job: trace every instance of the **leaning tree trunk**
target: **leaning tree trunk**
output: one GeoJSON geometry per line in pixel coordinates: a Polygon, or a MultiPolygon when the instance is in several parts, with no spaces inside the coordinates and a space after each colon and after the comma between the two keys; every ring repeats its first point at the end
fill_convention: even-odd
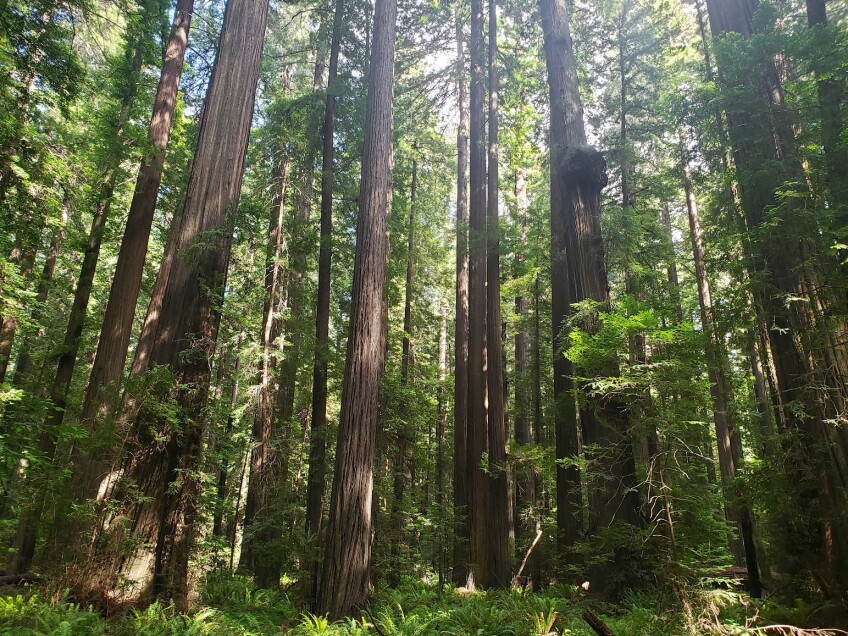
{"type": "MultiPolygon", "coordinates": [[[[112,160],[103,168],[102,177],[97,193],[95,208],[80,270],[61,351],[50,391],[51,406],[42,425],[39,435],[38,449],[41,457],[48,464],[53,463],[56,447],[55,434],[63,422],[68,394],[73,376],[102,243],[111,206],[118,169],[126,151],[123,134],[137,90],[137,83],[142,64],[146,34],[142,30],[130,45],[132,66],[123,91],[122,100],[115,124],[114,139],[117,150],[106,155],[112,160]]],[[[7,563],[7,574],[18,574],[26,571],[31,564],[34,556],[38,530],[45,502],[43,489],[36,488],[31,503],[20,517],[13,543],[13,551],[7,563]]]]}
{"type": "Polygon", "coordinates": [[[468,377],[469,302],[468,295],[468,198],[467,190],[468,136],[465,56],[463,38],[463,21],[458,8],[456,18],[456,39],[457,55],[456,66],[458,93],[459,124],[457,131],[456,274],[456,304],[454,342],[454,429],[453,433],[454,449],[453,473],[454,509],[456,524],[453,548],[453,581],[458,586],[467,585],[469,570],[469,532],[468,515],[469,487],[467,463],[468,377]]]}
{"type": "Polygon", "coordinates": [[[506,464],[507,430],[505,407],[506,396],[503,360],[500,279],[499,228],[498,119],[497,29],[497,5],[495,0],[489,0],[488,30],[489,48],[488,68],[489,82],[487,213],[486,228],[487,272],[486,294],[487,316],[488,450],[489,472],[489,497],[487,507],[488,571],[484,581],[488,587],[507,587],[511,581],[510,532],[510,490],[506,464]]]}
{"type": "MultiPolygon", "coordinates": [[[[554,272],[559,273],[562,267],[557,261],[564,246],[572,302],[595,301],[597,308],[582,318],[580,327],[593,334],[600,328],[599,311],[609,310],[609,293],[600,224],[600,192],[607,182],[605,162],[601,154],[587,145],[565,0],[545,0],[542,9],[549,84],[551,92],[552,217],[554,272]]],[[[634,459],[625,408],[612,396],[596,394],[587,384],[579,387],[584,396],[580,416],[588,466],[589,531],[595,533],[617,521],[636,525],[640,522],[634,459]]],[[[569,424],[559,434],[557,458],[569,457],[575,444],[574,431],[569,424]]],[[[611,377],[618,376],[618,361],[611,356],[600,362],[596,375],[611,377]]],[[[592,578],[601,592],[608,578],[604,568],[593,568],[592,578]]],[[[572,483],[565,483],[564,504],[569,507],[568,497],[572,483]]],[[[567,316],[571,307],[565,306],[567,316]]]]}
{"type": "Polygon", "coordinates": [[[101,412],[108,415],[114,412],[116,405],[109,395],[116,394],[115,385],[120,381],[126,359],[134,317],[142,279],[149,238],[177,101],[177,94],[186,50],[194,0],[178,0],[169,37],[148,129],[148,142],[152,145],[142,158],[119,252],[94,362],[90,374],[82,409],[81,420],[85,424],[89,423],[101,412]]]}
{"type": "Polygon", "coordinates": [[[149,363],[171,368],[175,382],[169,393],[179,406],[176,424],[143,403],[132,423],[124,480],[135,487],[116,503],[120,513],[130,521],[126,532],[138,547],[134,552],[123,556],[107,550],[93,562],[106,561],[100,568],[107,578],[103,585],[117,595],[132,598],[148,590],[152,598],[173,599],[181,609],[187,605],[188,559],[198,505],[199,483],[197,475],[210,385],[210,361],[214,355],[231,242],[232,215],[238,204],[268,10],[268,0],[230,0],[227,4],[217,57],[204,105],[195,155],[180,224],[175,240],[175,258],[166,279],[160,315],[153,326],[149,363]],[[128,591],[118,589],[124,576],[140,583],[128,591]],[[142,497],[131,497],[133,489],[142,497]],[[191,251],[191,259],[181,257],[191,251]]]}
{"type": "Polygon", "coordinates": [[[363,149],[356,251],[348,342],[334,477],[327,530],[322,578],[318,598],[318,611],[335,619],[364,604],[369,594],[372,522],[373,470],[380,379],[384,368],[386,331],[384,297],[388,257],[387,216],[391,203],[392,153],[392,121],[397,8],[396,0],[377,0],[374,11],[374,33],[372,46],[363,149]]]}

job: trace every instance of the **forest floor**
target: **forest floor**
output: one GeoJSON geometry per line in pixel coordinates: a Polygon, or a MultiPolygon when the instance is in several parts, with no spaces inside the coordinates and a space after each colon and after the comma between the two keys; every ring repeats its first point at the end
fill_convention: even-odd
{"type": "Polygon", "coordinates": [[[822,609],[799,604],[792,609],[764,602],[755,603],[741,593],[725,590],[691,590],[683,603],[661,594],[629,593],[620,605],[605,604],[582,596],[579,589],[557,585],[540,594],[517,590],[483,593],[459,593],[455,590],[407,580],[400,588],[378,592],[371,607],[358,618],[332,623],[301,610],[285,593],[255,588],[245,576],[210,576],[202,583],[195,610],[185,615],[158,604],[120,616],[107,619],[93,609],[82,607],[64,598],[50,598],[44,591],[30,590],[24,593],[0,590],[0,636],[72,636],[81,635],[130,636],[261,636],[275,634],[348,636],[368,635],[385,636],[596,636],[583,616],[587,609],[596,614],[615,636],[668,636],[702,634],[738,635],[749,634],[848,634],[837,630],[810,631],[788,626],[809,624],[822,609]]]}

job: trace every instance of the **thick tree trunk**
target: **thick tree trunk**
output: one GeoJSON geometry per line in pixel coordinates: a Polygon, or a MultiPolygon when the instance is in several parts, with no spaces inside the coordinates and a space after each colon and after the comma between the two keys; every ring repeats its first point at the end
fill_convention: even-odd
{"type": "Polygon", "coordinates": [[[309,572],[311,579],[311,605],[313,610],[317,608],[318,578],[320,563],[316,548],[322,529],[324,492],[326,479],[326,440],[325,435],[327,400],[327,363],[329,343],[330,290],[332,248],[332,204],[334,176],[334,139],[338,60],[341,41],[341,30],[344,17],[344,0],[336,0],[328,72],[327,93],[323,125],[321,191],[320,241],[318,265],[318,282],[316,316],[316,336],[314,358],[310,434],[309,468],[307,484],[306,523],[307,540],[311,542],[316,553],[309,561],[309,572]]]}
{"type": "MultiPolygon", "coordinates": [[[[705,333],[705,351],[713,410],[713,417],[719,457],[719,464],[723,488],[728,489],[736,475],[737,465],[741,459],[741,442],[738,438],[732,410],[732,389],[727,377],[721,338],[716,325],[709,282],[705,265],[705,255],[699,215],[688,165],[688,159],[684,157],[683,183],[685,193],[702,325],[705,333]]],[[[731,538],[730,546],[736,566],[747,565],[749,580],[749,590],[753,596],[758,597],[761,591],[759,570],[749,507],[744,503],[727,503],[724,508],[728,522],[736,526],[740,536],[731,538]]],[[[725,500],[730,499],[726,491],[725,500]]]]}
{"type": "MultiPolygon", "coordinates": [[[[600,226],[600,192],[607,182],[604,157],[587,146],[565,0],[546,0],[542,5],[549,84],[551,92],[552,218],[554,273],[558,273],[561,266],[556,263],[564,247],[573,302],[594,300],[601,311],[609,307],[609,292],[600,226]]],[[[580,386],[586,398],[580,416],[588,466],[589,531],[594,533],[616,521],[639,524],[634,455],[629,437],[628,420],[625,410],[612,396],[598,396],[587,386],[580,386]]],[[[558,459],[572,454],[575,435],[569,424],[558,431],[558,459]]],[[[617,359],[603,360],[598,376],[617,376],[618,370],[617,359]]],[[[597,311],[583,319],[582,328],[593,334],[600,326],[597,311]]],[[[606,575],[602,568],[593,568],[592,577],[603,591],[606,575]]],[[[571,502],[563,497],[566,510],[571,502]]],[[[568,313],[570,309],[567,304],[563,309],[568,313]]]]}
{"type": "MultiPolygon", "coordinates": [[[[570,196],[580,195],[579,191],[567,192],[561,178],[562,166],[571,146],[585,146],[585,137],[582,133],[582,106],[570,98],[577,93],[576,63],[573,54],[565,3],[557,0],[545,0],[540,3],[551,108],[550,134],[551,142],[551,289],[554,388],[555,410],[554,417],[557,460],[576,459],[579,453],[576,405],[573,398],[572,363],[563,355],[568,343],[567,324],[575,298],[572,268],[566,249],[566,219],[570,196]]],[[[559,460],[556,469],[557,541],[560,554],[565,554],[582,533],[582,515],[581,476],[576,464],[565,465],[559,460]]]]}
{"type": "Polygon", "coordinates": [[[380,379],[384,368],[386,331],[384,299],[388,255],[387,216],[391,203],[392,155],[392,123],[397,6],[396,0],[377,0],[374,12],[374,30],[364,135],[356,251],[349,333],[334,477],[327,530],[323,571],[318,600],[318,611],[335,619],[366,603],[369,591],[372,526],[373,468],[380,379]]]}
{"type": "Polygon", "coordinates": [[[111,395],[117,395],[116,386],[120,381],[126,359],[147,251],[149,237],[154,215],[175,108],[193,9],[194,0],[178,0],[169,37],[148,129],[148,138],[151,148],[142,158],[122,240],[99,340],[84,399],[81,420],[87,426],[103,408],[102,414],[112,414],[117,405],[111,395]]]}
{"type": "Polygon", "coordinates": [[[453,434],[454,448],[453,475],[455,531],[453,550],[453,582],[458,586],[467,585],[469,570],[469,497],[467,433],[468,413],[468,340],[469,336],[468,275],[468,186],[467,182],[468,156],[468,123],[465,57],[462,16],[458,8],[455,13],[457,57],[456,63],[459,121],[457,132],[456,272],[456,280],[454,350],[454,426],[453,434]]]}
{"type": "Polygon", "coordinates": [[[510,489],[506,461],[507,434],[505,377],[503,359],[500,281],[499,221],[498,121],[497,20],[497,5],[495,0],[489,0],[488,29],[489,48],[488,69],[489,82],[487,214],[486,226],[487,266],[486,299],[487,309],[487,348],[489,493],[487,508],[488,523],[487,534],[488,553],[486,558],[488,566],[485,582],[486,587],[508,587],[511,581],[510,534],[510,489]]]}
{"type": "Polygon", "coordinates": [[[140,546],[130,555],[106,554],[101,571],[106,574],[105,589],[129,600],[148,590],[153,598],[173,599],[180,608],[186,607],[189,552],[197,510],[199,484],[197,474],[210,382],[210,361],[214,353],[230,250],[232,214],[238,204],[268,10],[268,0],[230,0],[226,8],[218,52],[202,115],[197,146],[181,220],[175,239],[175,255],[163,289],[161,311],[151,328],[152,345],[146,363],[169,366],[176,380],[170,392],[180,407],[176,426],[142,403],[139,414],[133,419],[123,477],[142,498],[127,496],[115,504],[130,523],[125,532],[140,546]],[[129,590],[118,589],[123,576],[139,582],[129,590]],[[190,252],[191,258],[180,257],[190,252]]]}
{"type": "MultiPolygon", "coordinates": [[[[750,249],[752,268],[763,280],[755,289],[755,305],[769,326],[765,339],[774,367],[774,385],[779,417],[797,439],[792,450],[791,480],[797,488],[792,501],[797,513],[806,522],[797,524],[798,537],[791,537],[792,550],[809,543],[813,535],[821,547],[797,560],[798,567],[810,570],[823,585],[825,593],[836,596],[848,588],[848,523],[845,519],[846,488],[839,468],[845,445],[838,430],[829,423],[832,415],[828,410],[829,402],[821,393],[839,394],[842,379],[828,377],[826,356],[837,351],[814,351],[804,343],[817,328],[814,303],[785,303],[785,297],[809,296],[810,270],[821,265],[821,261],[809,261],[810,249],[821,255],[826,251],[810,233],[801,239],[789,219],[798,198],[782,203],[776,194],[786,180],[803,182],[802,168],[795,155],[794,141],[782,100],[780,81],[772,57],[765,56],[738,76],[735,62],[724,58],[722,49],[718,48],[719,86],[750,87],[750,99],[728,103],[727,118],[735,165],[747,168],[740,172],[740,193],[749,231],[759,228],[767,221],[774,230],[769,239],[750,249]],[[751,102],[762,106],[752,110],[751,102]]],[[[748,38],[754,34],[753,15],[759,5],[758,0],[707,0],[711,31],[716,38],[732,32],[748,38]]],[[[814,279],[822,273],[811,271],[814,279]]],[[[831,265],[823,265],[825,273],[831,265]]]]}
{"type": "Polygon", "coordinates": [[[471,0],[471,27],[470,52],[471,74],[470,97],[470,142],[469,165],[470,196],[469,215],[470,219],[469,242],[469,316],[468,379],[467,464],[469,488],[470,564],[474,584],[486,588],[488,567],[487,552],[488,542],[486,534],[488,521],[486,510],[489,503],[488,492],[489,481],[482,464],[488,449],[488,433],[486,408],[487,396],[486,320],[487,316],[486,293],[486,162],[484,101],[485,93],[485,44],[482,0],[471,0]]]}

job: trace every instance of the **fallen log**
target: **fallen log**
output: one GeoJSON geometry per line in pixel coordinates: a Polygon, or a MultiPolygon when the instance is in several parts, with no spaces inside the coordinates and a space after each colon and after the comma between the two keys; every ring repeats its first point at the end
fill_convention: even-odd
{"type": "Polygon", "coordinates": [[[588,609],[583,612],[582,617],[599,636],[615,636],[612,630],[595,614],[590,610],[588,609]]]}

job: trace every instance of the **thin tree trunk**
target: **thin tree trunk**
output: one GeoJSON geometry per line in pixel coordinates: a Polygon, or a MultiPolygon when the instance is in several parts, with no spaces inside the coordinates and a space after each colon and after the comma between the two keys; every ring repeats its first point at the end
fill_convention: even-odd
{"type": "MultiPolygon", "coordinates": [[[[688,164],[688,159],[684,157],[683,182],[685,192],[702,325],[705,332],[705,350],[713,409],[713,416],[723,488],[728,489],[736,475],[738,463],[741,459],[741,443],[737,438],[731,405],[731,385],[727,380],[720,337],[715,320],[709,281],[705,266],[705,255],[699,215],[688,164]]],[[[739,539],[731,538],[730,547],[736,565],[748,565],[749,592],[757,598],[761,591],[757,554],[753,535],[750,511],[746,503],[735,504],[727,502],[725,509],[727,520],[739,530],[739,539]]],[[[726,500],[729,494],[725,491],[726,500]]]]}
{"type": "Polygon", "coordinates": [[[279,580],[278,566],[281,562],[268,545],[273,535],[268,507],[272,500],[273,490],[278,473],[279,454],[274,449],[275,432],[274,427],[278,395],[275,384],[278,366],[279,342],[283,327],[280,315],[284,308],[283,273],[282,261],[285,249],[284,227],[285,203],[289,177],[288,147],[279,165],[279,185],[269,219],[264,280],[265,293],[261,340],[263,349],[259,364],[259,391],[252,432],[254,444],[251,454],[249,478],[244,517],[244,531],[239,562],[240,569],[252,573],[260,587],[276,586],[279,580]]]}
{"type": "MultiPolygon", "coordinates": [[[[55,432],[63,421],[69,388],[72,380],[103,238],[112,201],[117,171],[123,156],[123,129],[129,117],[131,106],[137,92],[137,82],[142,64],[145,35],[143,31],[132,45],[132,67],[124,89],[122,100],[116,122],[115,139],[119,147],[111,163],[104,168],[102,179],[98,189],[94,212],[61,351],[50,391],[51,405],[39,433],[39,453],[46,463],[52,463],[56,448],[55,432]]],[[[14,574],[25,572],[31,564],[34,556],[38,529],[45,501],[42,489],[36,489],[32,503],[20,518],[13,543],[13,550],[7,562],[7,573],[14,574]]]]}
{"type": "MultiPolygon", "coordinates": [[[[390,547],[391,568],[389,578],[390,586],[395,587],[399,584],[401,571],[400,555],[404,522],[404,507],[405,485],[408,481],[414,483],[410,475],[410,448],[414,442],[406,424],[402,422],[399,426],[397,445],[397,455],[394,460],[393,479],[393,496],[390,522],[391,526],[390,547]]],[[[415,262],[415,237],[417,182],[417,143],[413,143],[412,175],[409,204],[407,259],[405,286],[401,373],[401,390],[403,391],[409,386],[409,377],[412,360],[411,335],[411,321],[413,286],[413,277],[415,262]]]]}
{"type": "MultiPolygon", "coordinates": [[[[344,17],[344,0],[336,0],[327,84],[327,93],[323,125],[321,191],[320,241],[318,267],[318,283],[316,317],[316,334],[313,375],[309,462],[306,511],[306,539],[317,545],[322,529],[324,492],[326,479],[326,440],[325,435],[327,400],[327,364],[329,343],[330,287],[332,248],[332,206],[334,171],[334,139],[338,60],[341,41],[341,29],[344,17]]],[[[318,578],[320,563],[317,548],[313,547],[316,553],[309,560],[309,572],[311,580],[311,608],[317,610],[318,578]]]]}
{"type": "Polygon", "coordinates": [[[457,131],[456,274],[456,304],[454,346],[454,429],[453,433],[454,449],[453,475],[455,532],[453,550],[453,581],[458,586],[467,585],[469,570],[469,495],[467,434],[468,412],[468,340],[469,336],[468,275],[468,186],[467,182],[468,146],[468,124],[465,57],[463,38],[463,21],[458,7],[455,16],[457,54],[456,67],[458,94],[459,123],[457,131]]]}
{"type": "MultiPolygon", "coordinates": [[[[213,536],[224,537],[223,516],[228,495],[229,461],[225,454],[220,460],[216,486],[216,501],[213,516],[212,532],[213,536]]],[[[223,438],[225,445],[230,439],[235,421],[234,412],[238,400],[239,384],[239,375],[241,364],[240,350],[242,345],[240,336],[232,367],[228,378],[230,391],[228,401],[229,405],[223,438]]],[[[219,365],[222,370],[226,362],[223,347],[222,348],[219,365]]],[[[224,446],[219,444],[219,451],[224,446]]],[[[219,383],[220,388],[224,386],[219,383]]]]}
{"type": "Polygon", "coordinates": [[[377,0],[374,11],[374,30],[364,135],[356,253],[353,282],[349,333],[334,477],[327,530],[323,571],[318,600],[318,611],[335,619],[364,604],[368,598],[371,560],[373,473],[376,428],[378,420],[379,386],[385,362],[386,318],[384,298],[388,256],[387,215],[391,204],[392,152],[392,121],[397,8],[396,0],[377,0]]]}
{"type": "Polygon", "coordinates": [[[437,396],[437,415],[438,419],[436,435],[436,491],[435,495],[436,513],[438,517],[439,538],[437,545],[437,566],[439,589],[442,589],[446,581],[448,533],[445,511],[445,459],[444,455],[445,433],[448,424],[447,394],[445,383],[447,375],[447,313],[444,306],[440,304],[440,318],[438,372],[439,386],[437,396]]]}
{"type": "MultiPolygon", "coordinates": [[[[534,380],[529,377],[530,367],[530,336],[527,326],[529,318],[529,302],[527,296],[521,295],[515,298],[515,309],[520,323],[514,339],[515,357],[515,378],[514,382],[515,404],[514,431],[516,444],[519,448],[533,442],[531,422],[533,403],[531,387],[534,380]]],[[[535,488],[536,477],[535,471],[526,466],[519,466],[516,471],[515,480],[515,516],[514,523],[516,530],[517,558],[522,558],[529,544],[536,535],[535,528],[536,493],[535,488]]],[[[525,171],[522,167],[515,171],[515,191],[519,229],[518,246],[527,245],[527,210],[528,206],[525,171]]],[[[524,263],[526,256],[519,247],[515,255],[515,263],[518,277],[525,274],[524,263]]],[[[531,554],[528,571],[532,575],[536,556],[531,554]]]]}

